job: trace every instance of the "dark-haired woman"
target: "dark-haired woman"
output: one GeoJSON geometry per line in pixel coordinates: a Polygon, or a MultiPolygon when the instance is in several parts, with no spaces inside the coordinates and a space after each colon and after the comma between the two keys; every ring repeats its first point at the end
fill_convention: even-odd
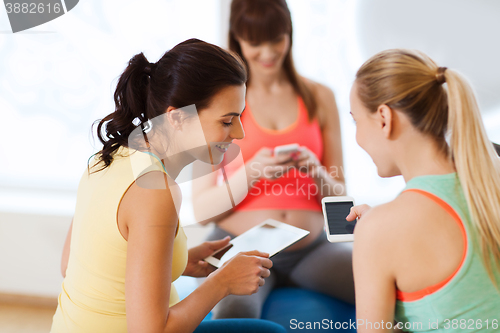
{"type": "MultiPolygon", "coordinates": [[[[194,39],[181,43],[163,55],[157,63],[150,64],[142,53],[133,57],[118,82],[115,94],[116,110],[100,121],[97,133],[104,146],[90,163],[79,184],[76,210],[64,250],[62,265],[63,281],[58,307],[53,319],[52,333],[169,332],[193,332],[216,303],[228,294],[245,295],[255,293],[269,275],[269,269],[272,265],[266,254],[255,251],[240,254],[219,270],[212,272],[208,265],[200,260],[228,243],[228,239],[205,243],[188,251],[186,247],[186,238],[177,215],[180,192],[174,180],[186,165],[198,159],[210,164],[219,164],[225,151],[216,147],[244,137],[239,117],[244,107],[246,73],[240,61],[225,51],[213,45],[194,39]],[[182,274],[199,277],[209,275],[204,283],[184,300],[180,301],[172,282],[182,274]]],[[[263,321],[215,322],[199,325],[200,332],[285,332],[281,326],[263,321]]]]}
{"type": "Polygon", "coordinates": [[[248,192],[232,189],[232,195],[236,206],[223,214],[221,198],[227,190],[225,186],[218,185],[217,175],[199,180],[193,185],[193,202],[197,219],[205,222],[216,221],[216,227],[209,239],[238,235],[268,218],[272,218],[311,231],[309,236],[273,258],[273,273],[257,294],[247,297],[231,296],[223,300],[214,310],[215,318],[249,317],[259,319],[264,301],[273,288],[286,283],[324,293],[348,302],[354,303],[354,289],[352,273],[352,245],[348,243],[330,244],[325,237],[320,201],[323,196],[343,195],[345,191],[339,118],[334,95],[329,88],[299,76],[294,67],[291,50],[292,40],[292,25],[290,13],[285,0],[233,0],[231,5],[229,47],[243,58],[249,71],[246,98],[246,107],[241,119],[246,133],[245,139],[237,141],[246,165],[233,168],[236,163],[228,164],[226,171],[230,183],[246,172],[248,192]],[[273,154],[273,147],[288,144],[300,144],[299,153],[282,156],[273,154]]]}

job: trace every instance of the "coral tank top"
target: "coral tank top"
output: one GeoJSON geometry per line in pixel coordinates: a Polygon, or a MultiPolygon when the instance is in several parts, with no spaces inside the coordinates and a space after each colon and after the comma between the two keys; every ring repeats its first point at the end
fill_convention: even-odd
{"type": "MultiPolygon", "coordinates": [[[[241,116],[241,120],[245,133],[244,139],[233,142],[240,147],[242,156],[245,163],[249,161],[261,147],[273,148],[277,146],[296,143],[309,149],[322,161],[323,157],[323,141],[320,127],[317,119],[309,121],[306,107],[301,97],[298,97],[298,114],[294,123],[284,129],[276,130],[265,128],[259,125],[253,115],[251,109],[247,102],[245,111],[241,116]]],[[[234,211],[241,211],[271,209],[287,209],[321,211],[320,199],[318,193],[319,189],[311,177],[296,168],[292,168],[281,177],[273,180],[261,179],[255,183],[244,200],[234,207],[234,211]]],[[[227,165],[226,172],[229,177],[236,170],[227,165]]]]}

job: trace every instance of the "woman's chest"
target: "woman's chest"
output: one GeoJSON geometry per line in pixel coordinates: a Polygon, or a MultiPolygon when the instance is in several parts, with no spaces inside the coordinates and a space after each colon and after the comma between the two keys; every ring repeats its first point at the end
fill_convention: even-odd
{"type": "Polygon", "coordinates": [[[298,98],[294,95],[288,96],[271,97],[261,96],[254,96],[253,98],[247,99],[247,105],[251,105],[251,112],[257,124],[266,129],[273,130],[282,130],[294,124],[298,120],[299,114],[298,98]]]}

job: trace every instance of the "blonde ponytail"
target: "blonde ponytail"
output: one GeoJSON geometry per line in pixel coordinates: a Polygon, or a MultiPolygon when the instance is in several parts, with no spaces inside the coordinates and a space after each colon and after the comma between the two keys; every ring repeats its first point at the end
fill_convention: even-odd
{"type": "Polygon", "coordinates": [[[448,87],[448,129],[450,133],[450,152],[453,160],[466,198],[472,221],[480,237],[480,246],[483,260],[490,278],[498,289],[498,281],[495,281],[493,274],[494,269],[500,270],[500,160],[486,134],[474,93],[465,79],[458,72],[451,70],[446,70],[445,77],[448,87]]]}
{"type": "Polygon", "coordinates": [[[356,75],[358,95],[366,108],[374,113],[380,105],[387,105],[406,114],[414,127],[419,131],[434,139],[438,147],[453,160],[467,203],[473,225],[479,237],[480,250],[487,272],[494,285],[499,289],[500,281],[495,280],[493,270],[500,270],[500,160],[486,134],[474,93],[465,79],[454,70],[438,67],[436,63],[422,52],[402,49],[393,49],[381,52],[371,58],[361,66],[356,75]],[[449,146],[446,140],[450,134],[449,146]],[[442,85],[447,82],[447,89],[442,85]]]}

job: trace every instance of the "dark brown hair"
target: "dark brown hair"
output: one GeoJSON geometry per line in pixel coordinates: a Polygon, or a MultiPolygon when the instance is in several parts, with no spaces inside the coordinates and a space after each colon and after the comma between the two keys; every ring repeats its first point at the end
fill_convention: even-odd
{"type": "Polygon", "coordinates": [[[309,119],[313,120],[316,114],[317,102],[312,92],[297,72],[294,65],[292,54],[292,24],[290,12],[285,0],[233,0],[231,4],[231,8],[229,28],[229,49],[241,56],[248,68],[248,64],[244,58],[237,37],[256,44],[268,41],[272,41],[284,34],[288,34],[290,39],[290,48],[284,60],[283,65],[286,74],[297,94],[301,96],[308,111],[309,119]]]}
{"type": "Polygon", "coordinates": [[[228,86],[242,85],[246,82],[247,76],[244,64],[238,56],[233,55],[217,46],[197,39],[189,39],[177,45],[165,53],[157,63],[150,63],[141,52],[130,59],[128,65],[119,78],[114,95],[115,111],[102,119],[98,120],[97,135],[104,147],[98,154],[100,160],[104,165],[101,170],[109,166],[113,160],[113,153],[121,146],[128,146],[129,135],[139,126],[156,117],[166,112],[167,108],[171,106],[178,108],[194,104],[199,112],[210,105],[212,97],[222,89],[228,86]]]}

